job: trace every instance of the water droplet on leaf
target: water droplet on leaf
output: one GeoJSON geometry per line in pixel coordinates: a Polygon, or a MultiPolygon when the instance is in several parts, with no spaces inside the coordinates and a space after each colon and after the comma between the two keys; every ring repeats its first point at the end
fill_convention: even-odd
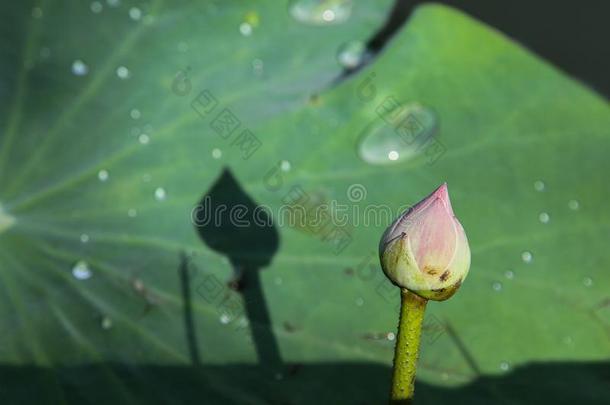
{"type": "Polygon", "coordinates": [[[539,214],[539,221],[544,224],[548,223],[550,221],[550,217],[548,213],[544,212],[543,212],[539,214]]]}
{"type": "Polygon", "coordinates": [[[101,12],[103,8],[102,4],[98,1],[95,1],[91,3],[90,8],[93,13],[99,13],[101,12]]]}
{"type": "Polygon", "coordinates": [[[528,251],[524,251],[521,255],[523,262],[527,263],[531,263],[533,259],[533,257],[532,253],[528,251]]]}
{"type": "Polygon", "coordinates": [[[124,66],[120,66],[116,69],[116,73],[119,78],[123,80],[129,78],[130,74],[130,72],[128,68],[124,66]]]}
{"type": "Polygon", "coordinates": [[[142,12],[139,8],[135,7],[131,7],[129,11],[129,16],[132,20],[136,21],[140,20],[142,16],[142,12]]]}
{"type": "Polygon", "coordinates": [[[109,330],[111,327],[112,329],[113,324],[112,320],[108,317],[107,316],[103,316],[101,321],[101,325],[102,329],[107,330],[109,330]]]}
{"type": "Polygon", "coordinates": [[[92,277],[92,273],[87,262],[80,260],[82,261],[78,261],[73,267],[72,270],[72,274],[76,279],[81,280],[86,280],[92,277]]]}
{"type": "Polygon", "coordinates": [[[295,0],[290,3],[289,8],[289,12],[294,19],[302,23],[313,25],[323,25],[336,24],[344,22],[350,17],[352,10],[352,0],[295,0]]]}
{"type": "Polygon", "coordinates": [[[82,60],[78,59],[73,62],[71,69],[73,74],[79,76],[83,76],[87,74],[89,69],[88,68],[88,67],[82,60]]]}
{"type": "Polygon", "coordinates": [[[107,181],[109,177],[109,172],[106,170],[103,169],[98,172],[98,179],[103,182],[107,181]]]}
{"type": "Polygon", "coordinates": [[[578,210],[580,205],[578,201],[576,200],[571,200],[568,202],[568,206],[570,209],[575,211],[578,210]]]}
{"type": "MultiPolygon", "coordinates": [[[[438,129],[437,118],[432,110],[417,103],[403,105],[396,104],[391,106],[371,122],[364,130],[359,141],[358,150],[359,156],[366,162],[377,165],[391,164],[408,160],[420,155],[429,155],[437,145],[433,138],[438,129]]],[[[379,106],[378,111],[382,111],[379,106]]]]}
{"type": "Polygon", "coordinates": [[[159,201],[163,201],[167,198],[167,194],[165,189],[161,187],[159,187],[155,190],[154,195],[156,200],[159,201]]]}
{"type": "Polygon", "coordinates": [[[351,41],[342,45],[339,49],[337,55],[337,59],[340,65],[347,69],[353,69],[361,65],[364,60],[366,53],[366,46],[364,42],[360,41],[351,41]]]}

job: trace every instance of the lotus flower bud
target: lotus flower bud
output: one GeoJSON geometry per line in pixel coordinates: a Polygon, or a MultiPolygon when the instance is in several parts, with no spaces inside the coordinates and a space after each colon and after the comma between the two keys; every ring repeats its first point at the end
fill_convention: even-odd
{"type": "Polygon", "coordinates": [[[452,296],[460,286],[469,271],[470,263],[470,251],[468,241],[463,228],[453,212],[445,183],[431,194],[404,213],[387,228],[380,242],[380,257],[382,268],[386,276],[396,285],[409,290],[424,298],[439,301],[445,300],[452,296]]]}

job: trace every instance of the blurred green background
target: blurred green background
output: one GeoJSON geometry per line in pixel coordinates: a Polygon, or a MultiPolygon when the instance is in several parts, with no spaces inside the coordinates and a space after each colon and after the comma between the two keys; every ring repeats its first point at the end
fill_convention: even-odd
{"type": "Polygon", "coordinates": [[[0,403],[4,404],[382,404],[388,398],[399,292],[382,276],[377,257],[377,241],[393,216],[447,181],[454,211],[467,231],[472,251],[472,270],[459,292],[447,302],[428,305],[416,385],[416,404],[610,404],[610,338],[608,166],[610,111],[606,99],[490,26],[446,5],[424,4],[405,14],[389,0],[363,1],[69,1],[5,2],[1,5],[0,126],[0,403]],[[200,207],[247,207],[249,221],[258,206],[273,225],[230,226],[223,211],[223,226],[206,224],[200,207]],[[281,223],[281,208],[306,199],[308,208],[318,209],[328,222],[296,226],[281,223]],[[347,221],[338,225],[338,206],[347,207],[347,221]],[[409,18],[403,24],[388,17],[393,12],[409,18]],[[379,220],[366,223],[367,213],[379,220]]]}

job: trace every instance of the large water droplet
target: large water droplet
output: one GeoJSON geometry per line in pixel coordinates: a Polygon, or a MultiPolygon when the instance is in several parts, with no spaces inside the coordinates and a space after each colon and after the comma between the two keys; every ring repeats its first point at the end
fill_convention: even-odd
{"type": "Polygon", "coordinates": [[[215,159],[220,159],[222,156],[222,151],[220,149],[216,148],[215,147],[212,151],[212,157],[215,159]]]}
{"type": "Polygon", "coordinates": [[[137,109],[135,108],[131,110],[130,113],[131,118],[135,120],[139,119],[141,116],[141,112],[137,109]]]}
{"type": "Polygon", "coordinates": [[[364,42],[360,41],[351,41],[342,45],[339,49],[337,55],[337,59],[340,65],[347,69],[353,69],[361,65],[365,59],[366,51],[366,46],[364,42]]]}
{"type": "Polygon", "coordinates": [[[230,321],[231,320],[228,314],[222,314],[219,319],[222,324],[228,324],[230,321]]]}
{"type": "Polygon", "coordinates": [[[541,180],[539,180],[534,182],[534,188],[535,190],[540,192],[544,191],[546,186],[544,182],[541,180]]]}
{"type": "Polygon", "coordinates": [[[352,0],[293,0],[289,6],[289,12],[293,18],[302,23],[316,25],[338,24],[346,21],[352,13],[352,0]]]}
{"type": "Polygon", "coordinates": [[[389,108],[381,110],[382,106],[377,109],[381,115],[366,127],[359,141],[358,148],[359,156],[365,161],[371,164],[378,165],[390,164],[411,159],[421,154],[428,155],[434,146],[434,142],[430,142],[438,128],[436,115],[432,110],[417,103],[402,105],[393,102],[381,103],[389,108]]]}
{"type": "Polygon", "coordinates": [[[120,5],[120,0],[107,0],[107,4],[111,7],[116,7],[120,5]]]}
{"type": "Polygon", "coordinates": [[[282,171],[286,172],[290,171],[291,167],[291,163],[290,162],[286,160],[282,160],[280,164],[280,167],[282,171]]]}
{"type": "Polygon", "coordinates": [[[90,239],[89,235],[85,233],[84,233],[80,235],[80,239],[81,243],[88,243],[90,239]]]}
{"type": "Polygon", "coordinates": [[[78,59],[73,62],[71,69],[73,74],[79,76],[83,76],[87,74],[89,69],[88,68],[88,67],[82,60],[78,59]]]}
{"type": "Polygon", "coordinates": [[[396,340],[395,339],[395,334],[392,332],[388,332],[386,336],[387,340],[392,341],[396,340]]]}
{"type": "Polygon", "coordinates": [[[72,274],[76,279],[81,280],[86,280],[92,277],[92,273],[87,262],[80,260],[82,261],[78,261],[73,267],[72,270],[72,274]]]}
{"type": "Polygon", "coordinates": [[[528,251],[524,251],[523,253],[522,251],[521,257],[524,263],[531,263],[533,259],[533,257],[532,253],[528,251]]]}
{"type": "Polygon", "coordinates": [[[509,363],[505,361],[504,361],[500,363],[500,369],[503,371],[508,371],[510,367],[509,363]]]}
{"type": "Polygon", "coordinates": [[[585,287],[591,287],[593,285],[593,281],[591,277],[586,277],[583,279],[583,283],[585,287]]]}

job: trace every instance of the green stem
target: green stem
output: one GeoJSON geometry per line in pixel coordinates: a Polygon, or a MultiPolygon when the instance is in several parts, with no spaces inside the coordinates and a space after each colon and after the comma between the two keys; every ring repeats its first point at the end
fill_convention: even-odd
{"type": "Polygon", "coordinates": [[[401,305],[400,316],[397,339],[395,349],[394,363],[390,404],[410,404],[414,394],[414,386],[417,362],[419,350],[421,332],[427,300],[405,289],[401,289],[401,305]]]}

